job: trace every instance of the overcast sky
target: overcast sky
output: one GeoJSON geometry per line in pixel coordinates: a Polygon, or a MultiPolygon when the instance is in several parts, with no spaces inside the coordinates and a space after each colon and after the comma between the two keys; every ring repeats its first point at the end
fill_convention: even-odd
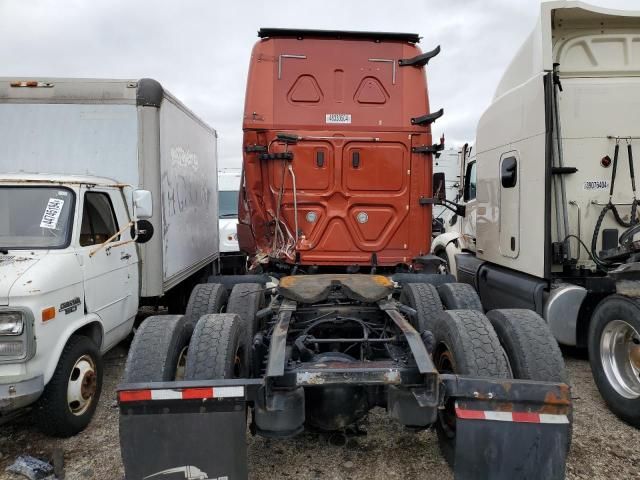
{"type": "MultiPolygon", "coordinates": [[[[477,120],[492,98],[497,83],[513,55],[533,27],[539,11],[539,0],[273,0],[265,1],[233,0],[0,0],[0,76],[36,77],[41,76],[128,78],[152,77],[156,79],[218,131],[221,167],[238,167],[241,161],[241,126],[246,76],[250,53],[259,27],[274,27],[390,31],[418,33],[423,37],[420,45],[426,52],[440,43],[443,52],[430,63],[427,71],[432,109],[445,108],[445,116],[435,123],[434,135],[446,134],[447,146],[457,146],[473,138],[477,120]]],[[[640,0],[591,0],[596,4],[613,8],[640,9],[640,0]]]]}

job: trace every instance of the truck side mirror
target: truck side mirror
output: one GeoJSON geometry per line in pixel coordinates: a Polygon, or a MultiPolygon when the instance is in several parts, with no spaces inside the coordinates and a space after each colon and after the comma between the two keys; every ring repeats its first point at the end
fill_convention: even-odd
{"type": "Polygon", "coordinates": [[[135,224],[131,226],[131,236],[135,241],[137,243],[142,244],[146,243],[152,239],[154,232],[154,228],[152,224],[147,220],[138,220],[135,224]]]}
{"type": "Polygon", "coordinates": [[[433,192],[434,197],[440,200],[444,200],[446,197],[446,193],[445,172],[438,172],[433,174],[432,186],[433,192]]]}
{"type": "Polygon", "coordinates": [[[153,202],[151,192],[147,190],[135,190],[133,193],[133,208],[134,218],[137,220],[145,220],[151,218],[153,214],[153,202]]]}

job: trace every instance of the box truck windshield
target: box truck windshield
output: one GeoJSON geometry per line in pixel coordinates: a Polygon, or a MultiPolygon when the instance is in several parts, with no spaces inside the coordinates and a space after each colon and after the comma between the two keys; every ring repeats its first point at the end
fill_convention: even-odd
{"type": "Polygon", "coordinates": [[[0,249],[4,250],[15,249],[45,249],[64,248],[68,246],[71,228],[74,195],[72,191],[62,188],[1,186],[0,191],[0,216],[3,220],[0,224],[0,249]]]}

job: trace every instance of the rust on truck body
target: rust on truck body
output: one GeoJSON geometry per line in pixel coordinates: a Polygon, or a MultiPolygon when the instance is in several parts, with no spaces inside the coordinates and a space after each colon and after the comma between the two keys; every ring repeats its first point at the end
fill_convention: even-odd
{"type": "Polygon", "coordinates": [[[430,126],[412,124],[412,119],[430,113],[424,67],[400,66],[399,61],[420,55],[416,35],[349,32],[290,31],[270,29],[260,31],[261,40],[254,46],[249,70],[243,125],[243,179],[240,196],[238,236],[241,248],[253,256],[254,263],[265,263],[271,259],[304,265],[334,266],[367,265],[393,266],[430,252],[431,206],[419,204],[420,197],[431,197],[432,154],[413,153],[412,148],[432,144],[430,126]]]}

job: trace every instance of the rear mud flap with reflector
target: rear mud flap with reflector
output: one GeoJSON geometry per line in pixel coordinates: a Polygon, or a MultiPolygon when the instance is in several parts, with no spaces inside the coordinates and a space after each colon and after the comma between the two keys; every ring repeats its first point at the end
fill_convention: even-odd
{"type": "Polygon", "coordinates": [[[455,479],[460,480],[483,478],[497,480],[525,479],[530,480],[561,480],[565,478],[565,466],[569,443],[569,420],[567,415],[481,410],[475,410],[468,401],[464,408],[456,407],[455,479]]]}
{"type": "Polygon", "coordinates": [[[239,385],[216,387],[183,387],[194,382],[174,382],[170,384],[125,385],[119,388],[118,396],[120,407],[120,445],[126,480],[156,479],[161,480],[187,479],[246,480],[248,476],[246,450],[246,410],[247,388],[239,385]]]}

